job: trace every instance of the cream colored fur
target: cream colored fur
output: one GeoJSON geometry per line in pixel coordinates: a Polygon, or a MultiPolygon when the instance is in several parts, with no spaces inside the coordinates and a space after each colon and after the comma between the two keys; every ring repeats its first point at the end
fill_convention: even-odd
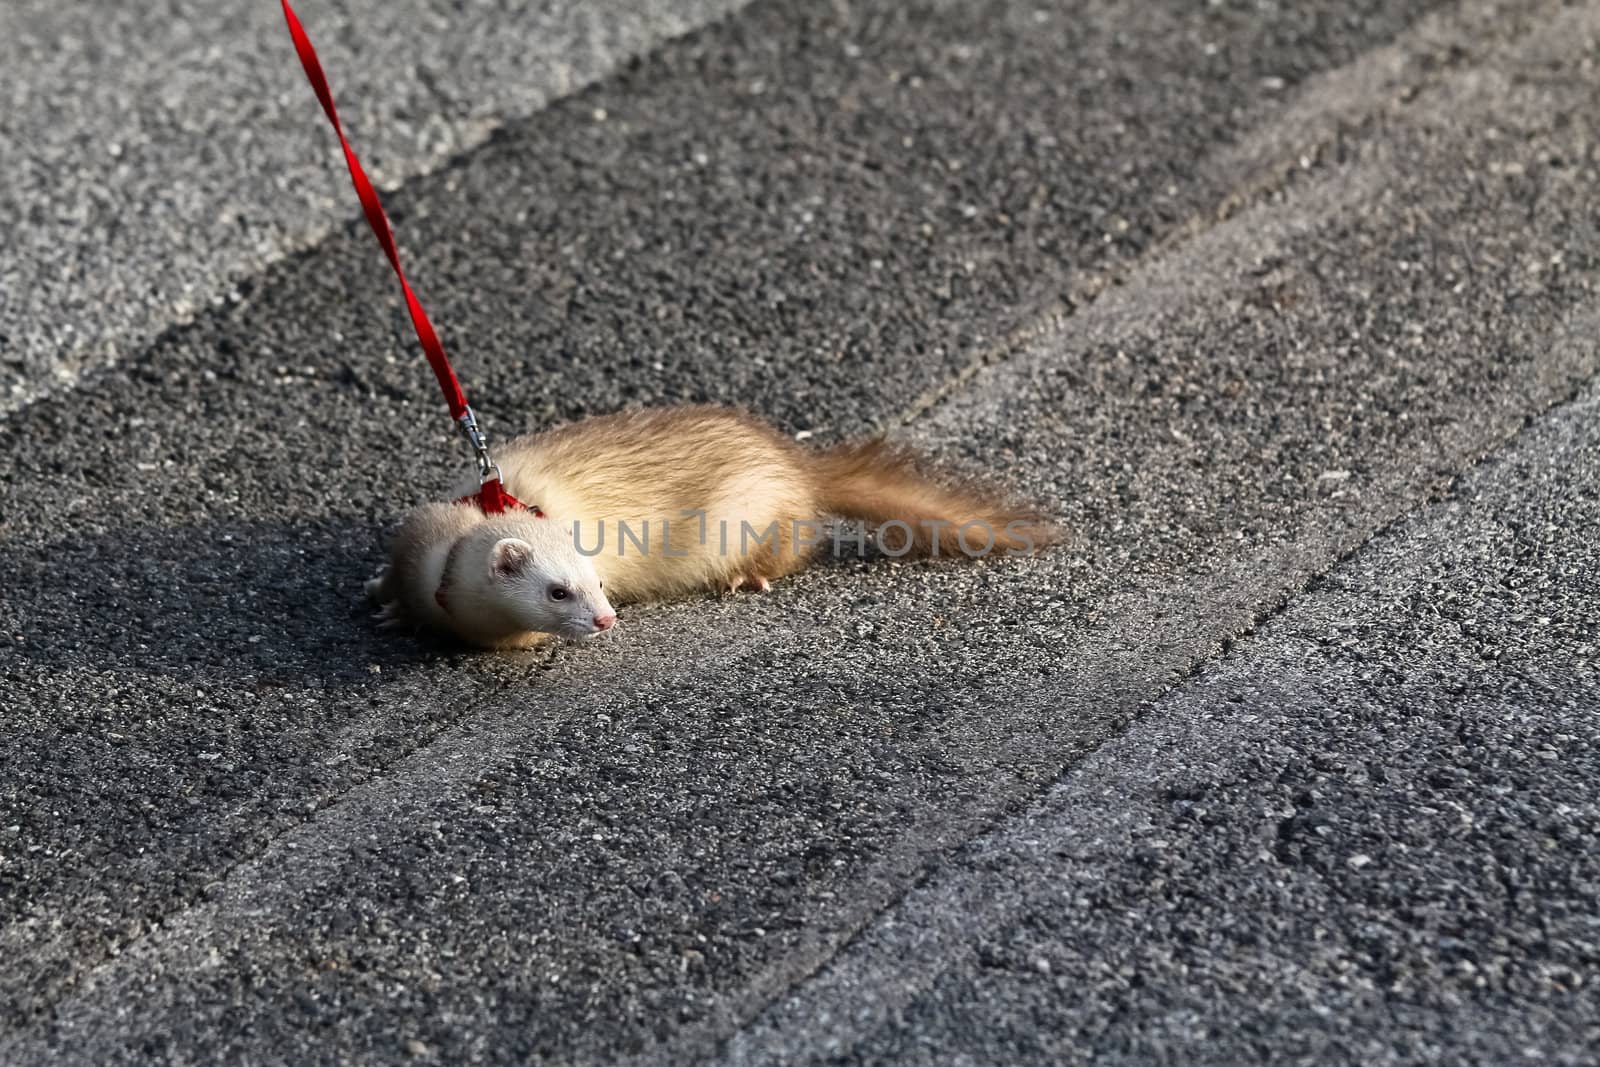
{"type": "Polygon", "coordinates": [[[956,531],[969,522],[995,536],[987,551],[1015,551],[1048,543],[1055,531],[1026,512],[1005,506],[992,494],[921,475],[914,457],[874,441],[819,451],[801,448],[764,423],[727,408],[699,406],[624,411],[515,439],[496,451],[507,489],[525,504],[538,506],[545,515],[484,516],[473,507],[427,504],[409,515],[394,543],[389,570],[368,586],[390,621],[429,626],[490,647],[537,642],[542,635],[514,628],[543,616],[509,600],[511,586],[487,580],[487,552],[496,540],[515,533],[537,547],[538,582],[571,581],[576,589],[590,572],[599,601],[633,603],[749,584],[760,588],[803,565],[812,548],[803,539],[830,514],[877,525],[901,521],[911,528],[885,531],[885,549],[893,554],[956,556],[984,552],[987,537],[973,536],[963,545],[956,531]],[[435,601],[440,581],[447,583],[447,611],[435,601]],[[925,524],[931,521],[948,524],[935,534],[925,524]]]}

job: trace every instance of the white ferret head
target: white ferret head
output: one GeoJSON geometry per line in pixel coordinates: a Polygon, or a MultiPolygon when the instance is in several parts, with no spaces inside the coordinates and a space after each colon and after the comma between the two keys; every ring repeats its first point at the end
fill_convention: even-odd
{"type": "Polygon", "coordinates": [[[447,580],[451,614],[470,612],[482,627],[511,632],[536,631],[578,640],[591,638],[615,625],[616,615],[591,560],[576,550],[568,531],[548,518],[531,517],[492,522],[468,534],[452,557],[447,580]]]}

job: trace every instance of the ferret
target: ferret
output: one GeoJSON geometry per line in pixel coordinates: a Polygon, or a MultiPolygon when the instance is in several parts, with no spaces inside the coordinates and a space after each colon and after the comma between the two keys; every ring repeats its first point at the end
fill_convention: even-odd
{"type": "Polygon", "coordinates": [[[528,508],[489,516],[470,503],[430,503],[410,511],[393,541],[386,567],[365,586],[385,625],[422,627],[486,648],[525,648],[559,637],[584,641],[614,627],[614,605],[664,599],[702,591],[768,590],[772,581],[799,569],[825,537],[824,519],[833,516],[870,525],[884,554],[950,557],[1029,553],[1053,540],[1057,531],[1033,511],[1014,507],[993,494],[928,477],[916,456],[876,439],[821,449],[803,447],[751,415],[715,405],[621,411],[515,439],[498,454],[505,488],[528,508]]]}

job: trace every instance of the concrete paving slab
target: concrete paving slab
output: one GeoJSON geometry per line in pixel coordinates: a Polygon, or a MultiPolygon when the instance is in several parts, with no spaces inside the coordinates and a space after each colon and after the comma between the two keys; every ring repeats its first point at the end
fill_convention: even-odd
{"type": "Polygon", "coordinates": [[[733,1039],[721,1063],[1151,1063],[1588,1064],[1600,1042],[1600,963],[1594,902],[1600,889],[1600,413],[1600,389],[1536,422],[1512,447],[1463,478],[1446,502],[1398,522],[1216,662],[1159,700],[1143,720],[1069,771],[1038,805],[972,845],[888,912],[817,976],[733,1039]]]}
{"type": "MultiPolygon", "coordinates": [[[[237,286],[286,254],[309,247],[356,215],[341,158],[294,57],[278,3],[57,3],[52,0],[9,0],[0,11],[0,221],[0,415],[73,383],[84,370],[141,352],[163,330],[242,297],[237,286]]],[[[736,0],[615,0],[514,5],[434,0],[309,0],[296,6],[322,56],[347,128],[375,181],[389,188],[485,141],[493,130],[599,78],[659,43],[736,10],[736,0]]]]}
{"type": "Polygon", "coordinates": [[[1394,81],[1373,78],[1373,48],[1400,27],[1296,10],[1274,27],[1187,7],[1104,10],[1081,47],[1097,58],[1135,41],[1100,105],[1127,118],[1117,142],[1139,170],[1175,175],[1179,201],[1121,247],[1096,216],[1071,229],[1067,207],[1098,189],[1128,219],[1150,199],[1124,155],[1025,151],[1029,130],[1004,126],[1005,72],[976,62],[940,95],[910,93],[907,60],[982,41],[1017,64],[1019,84],[1065,87],[1040,108],[1062,131],[1096,67],[1042,38],[1027,8],[757,7],[532,120],[398,198],[398,213],[430,250],[439,317],[474,340],[473,372],[500,428],[647,399],[736,398],[825,437],[907,419],[917,440],[1057,503],[1081,536],[1048,560],[955,570],[847,562],[817,569],[766,598],[702,601],[629,612],[617,641],[532,659],[421,652],[367,630],[353,594],[396,510],[453,480],[433,397],[397,321],[373,323],[389,288],[364,234],[350,230],[268,275],[249,299],[74,391],[73,439],[61,412],[33,407],[0,429],[16,466],[6,486],[4,648],[8,766],[26,769],[5,795],[6,953],[4,1058],[413,1057],[616,1061],[702,1055],[823,962],[952,846],[1014,809],[1191,668],[1365,537],[1593,373],[1591,264],[1575,239],[1593,188],[1592,83],[1580,74],[1588,12],[1485,19],[1438,63],[1432,31],[1389,50],[1394,81]],[[1285,85],[1209,84],[1209,20],[1236,32],[1217,48],[1308,77],[1319,65],[1344,117],[1306,126],[1317,157],[1263,180],[1253,146],[1297,143],[1271,123],[1308,110],[1285,85]],[[941,204],[1042,185],[1036,232],[1076,236],[1047,255],[1001,230],[922,229],[929,159],[951,176],[941,204]],[[773,206],[810,197],[877,212],[830,222],[819,244],[772,220],[773,206]],[[940,154],[904,156],[904,130],[943,129],[940,154]],[[1043,309],[1099,292],[1067,331],[1043,309]],[[722,170],[693,157],[707,130],[724,131],[722,170]],[[1565,77],[1522,81],[1515,72],[1569,62],[1565,77]],[[1562,269],[1525,272],[1556,249],[1576,257],[1562,269]],[[1527,182],[1487,179],[1510,158],[1527,182]],[[982,261],[981,290],[953,283],[982,261]],[[374,487],[368,471],[417,471],[374,487]]]}

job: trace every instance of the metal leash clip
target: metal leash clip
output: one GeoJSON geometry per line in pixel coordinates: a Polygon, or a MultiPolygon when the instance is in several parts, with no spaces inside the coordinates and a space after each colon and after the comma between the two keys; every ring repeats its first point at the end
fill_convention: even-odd
{"type": "Polygon", "coordinates": [[[499,466],[492,461],[488,449],[487,438],[478,425],[473,411],[469,405],[457,421],[474,451],[479,471],[481,483],[503,480],[499,466]]]}

